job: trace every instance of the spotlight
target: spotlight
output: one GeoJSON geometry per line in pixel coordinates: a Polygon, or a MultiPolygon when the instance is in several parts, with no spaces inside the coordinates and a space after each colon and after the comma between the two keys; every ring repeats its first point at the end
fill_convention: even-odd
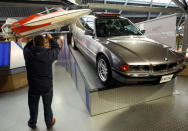
{"type": "Polygon", "coordinates": [[[64,39],[64,36],[60,36],[60,39],[64,39]]]}

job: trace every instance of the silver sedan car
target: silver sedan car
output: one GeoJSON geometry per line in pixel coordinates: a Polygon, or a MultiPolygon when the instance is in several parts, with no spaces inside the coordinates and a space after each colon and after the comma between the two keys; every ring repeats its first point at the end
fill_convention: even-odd
{"type": "Polygon", "coordinates": [[[146,38],[141,32],[129,19],[121,17],[117,15],[113,14],[99,14],[97,15],[89,15],[81,17],[75,24],[71,25],[71,33],[72,31],[71,40],[71,44],[73,48],[78,49],[90,60],[96,65],[96,70],[99,78],[101,82],[105,85],[110,85],[113,78],[121,82],[126,83],[138,83],[142,82],[157,83],[163,83],[171,80],[176,77],[177,74],[185,68],[183,64],[184,59],[184,55],[175,51],[175,50],[153,40],[146,38]]]}

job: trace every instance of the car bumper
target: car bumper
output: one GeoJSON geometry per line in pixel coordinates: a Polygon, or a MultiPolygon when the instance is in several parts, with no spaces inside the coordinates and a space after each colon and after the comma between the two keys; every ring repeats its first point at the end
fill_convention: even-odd
{"type": "Polygon", "coordinates": [[[170,71],[166,72],[158,73],[150,73],[152,74],[147,73],[143,74],[145,73],[123,73],[116,70],[113,70],[112,68],[112,77],[118,81],[122,83],[126,83],[130,84],[137,83],[159,83],[159,80],[160,82],[162,76],[167,75],[174,74],[173,78],[175,78],[177,74],[185,69],[185,65],[182,66],[182,67],[177,70],[170,71]]]}

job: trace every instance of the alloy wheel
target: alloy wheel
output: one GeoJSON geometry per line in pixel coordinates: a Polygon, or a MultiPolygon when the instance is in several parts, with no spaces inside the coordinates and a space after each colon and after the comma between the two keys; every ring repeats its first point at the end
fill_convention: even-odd
{"type": "Polygon", "coordinates": [[[98,62],[98,74],[101,80],[104,82],[108,79],[108,72],[107,65],[105,61],[106,60],[100,59],[98,62]]]}

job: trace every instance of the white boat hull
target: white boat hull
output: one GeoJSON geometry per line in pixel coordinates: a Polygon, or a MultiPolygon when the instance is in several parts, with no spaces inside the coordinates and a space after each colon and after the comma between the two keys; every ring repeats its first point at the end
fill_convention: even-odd
{"type": "Polygon", "coordinates": [[[85,15],[89,14],[92,11],[89,9],[81,9],[77,10],[70,10],[66,11],[66,10],[59,11],[52,13],[44,14],[37,14],[30,16],[18,21],[13,23],[11,26],[11,30],[17,34],[17,35],[22,36],[29,36],[34,35],[40,32],[46,32],[54,29],[63,27],[73,23],[82,16],[85,15]]]}

